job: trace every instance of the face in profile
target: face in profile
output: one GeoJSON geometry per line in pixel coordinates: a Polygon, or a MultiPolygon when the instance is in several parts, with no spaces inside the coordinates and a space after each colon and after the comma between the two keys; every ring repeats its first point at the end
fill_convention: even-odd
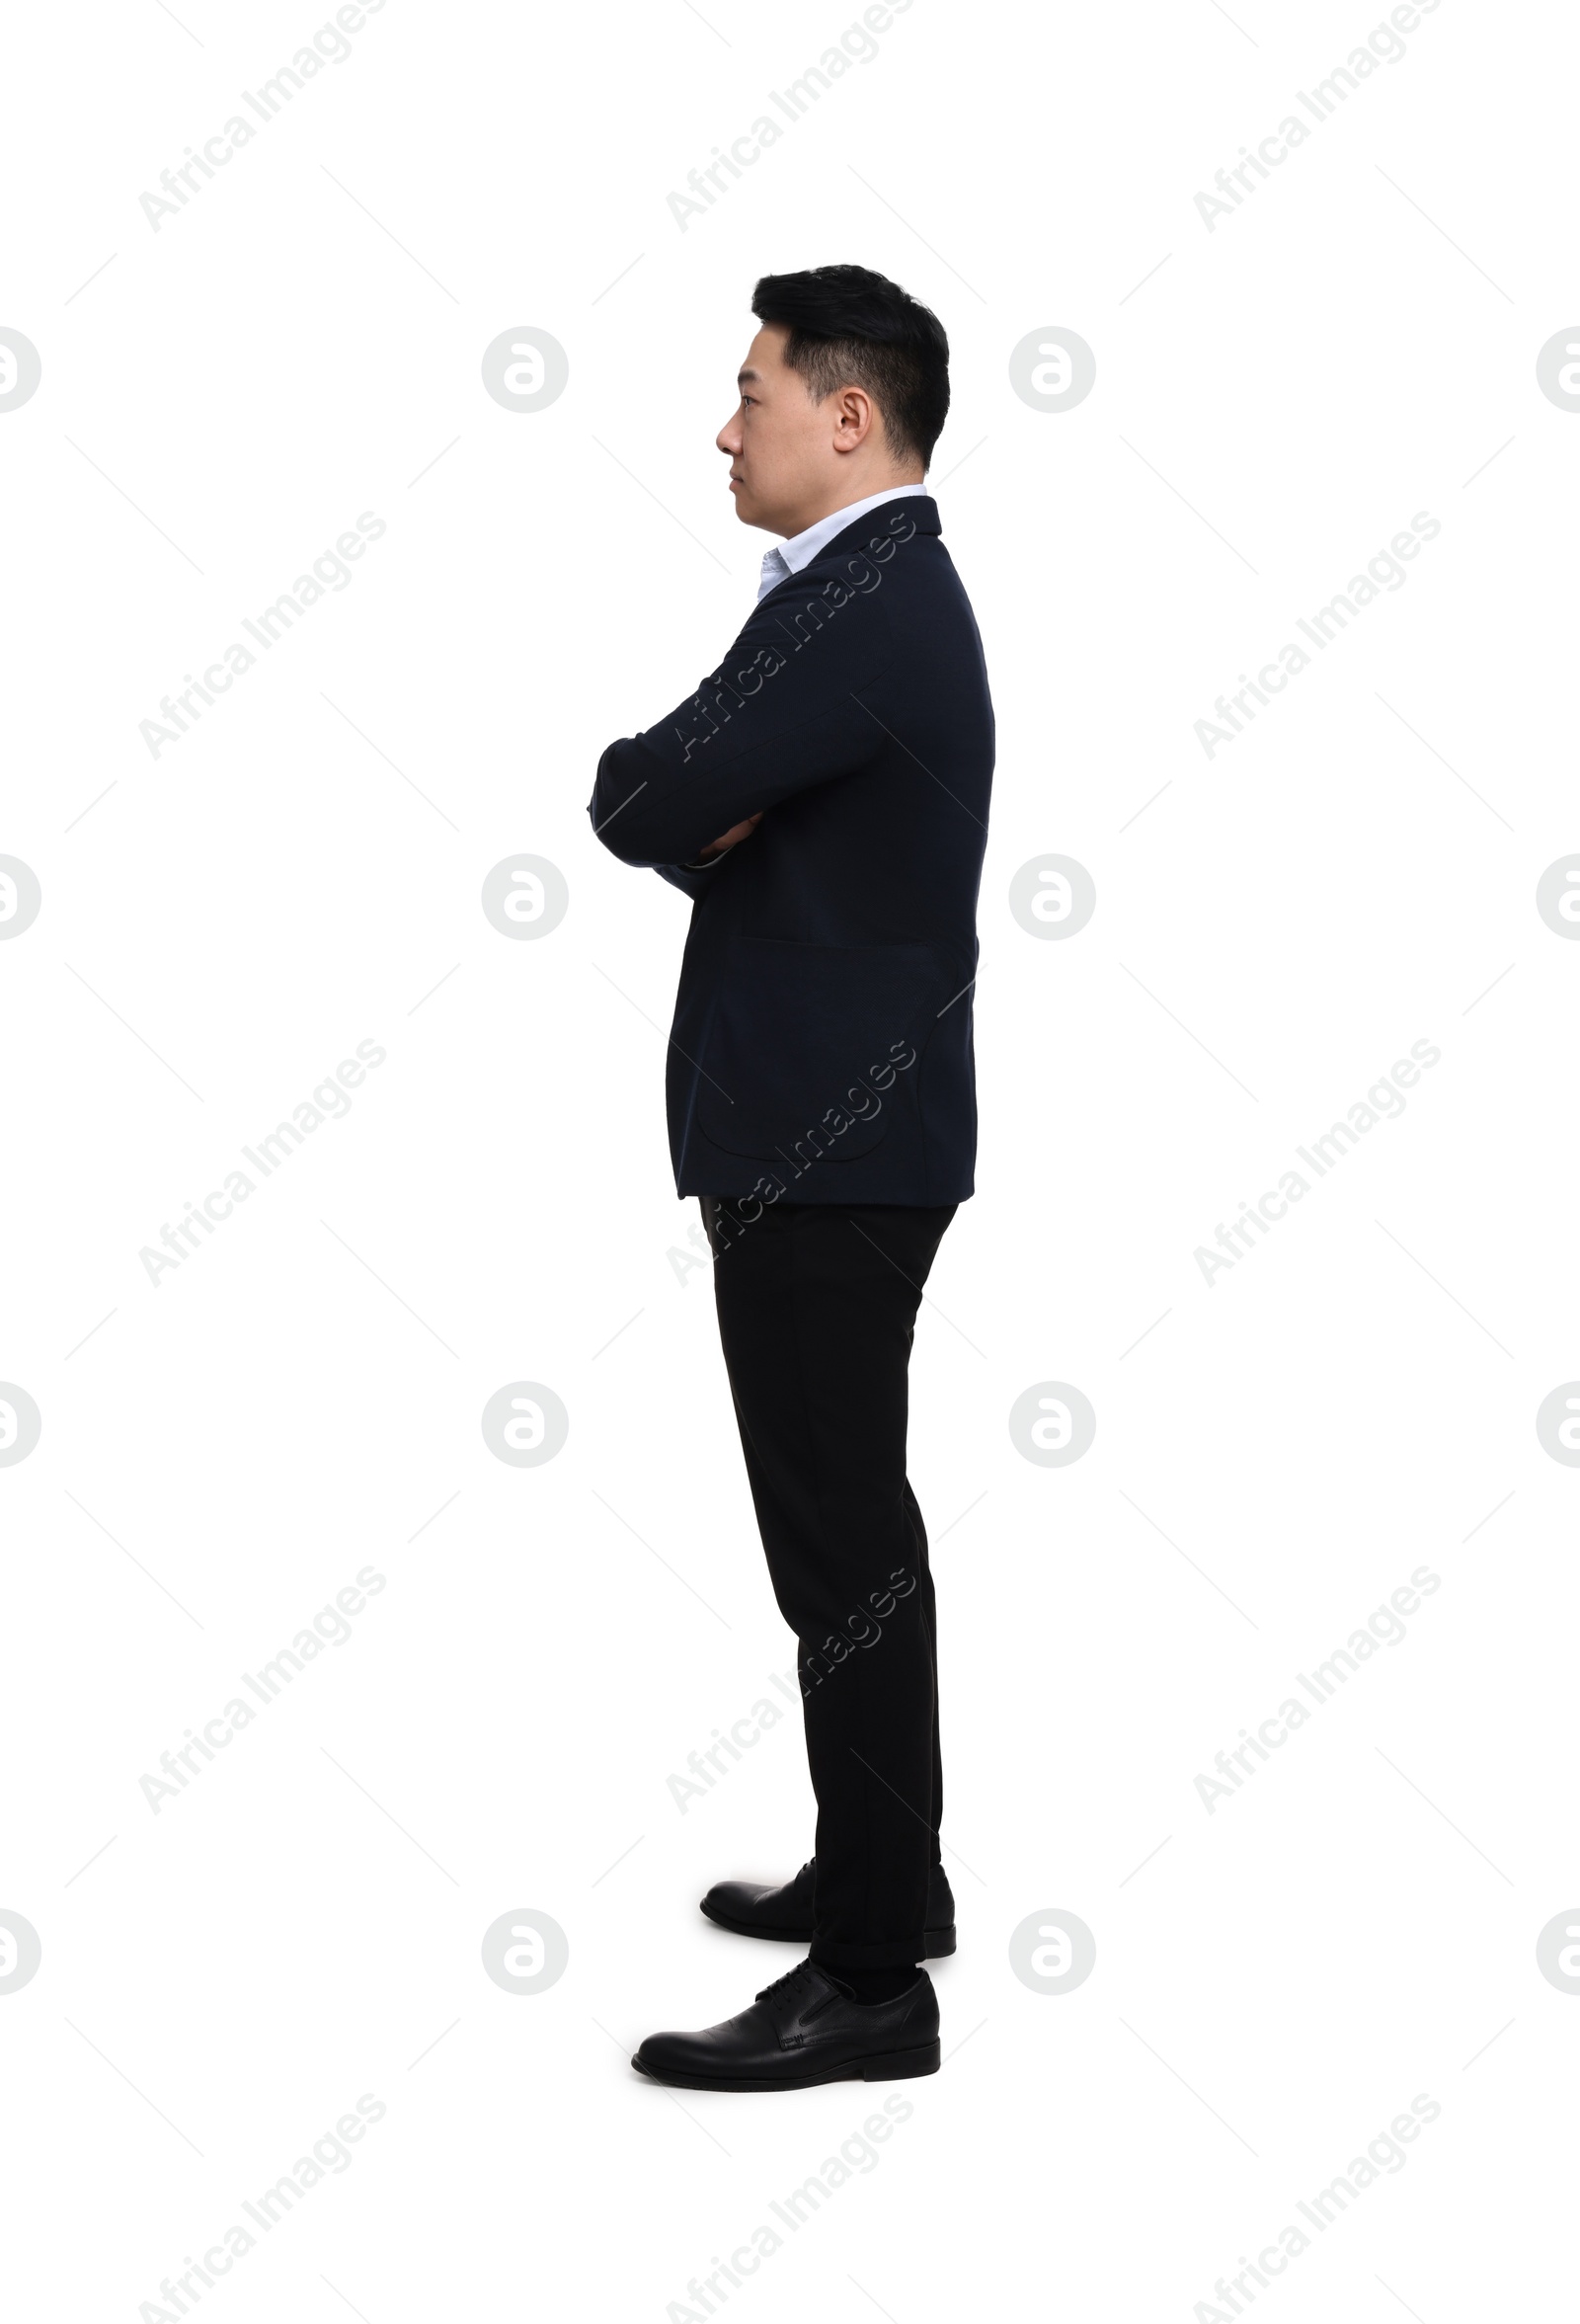
{"type": "Polygon", "coordinates": [[[770,530],[792,530],[798,511],[817,493],[832,451],[830,408],[813,403],[803,378],[785,363],[782,353],[789,335],[786,325],[763,325],[752,340],[738,378],[740,401],[715,442],[730,459],[730,488],[742,522],[770,530]]]}

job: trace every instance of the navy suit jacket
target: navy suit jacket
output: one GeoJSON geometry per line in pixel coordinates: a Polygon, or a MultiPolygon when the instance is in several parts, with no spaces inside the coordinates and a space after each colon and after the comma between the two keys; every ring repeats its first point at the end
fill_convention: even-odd
{"type": "Polygon", "coordinates": [[[871,509],[760,601],[717,670],[667,717],[602,753],[589,812],[598,839],[625,863],[652,867],[693,899],[667,1065],[668,1123],[677,1192],[805,1202],[950,1205],[973,1194],[977,1123],[973,1036],[977,904],[994,759],[994,720],[980,636],[968,598],[942,541],[936,502],[922,494],[871,509]],[[764,818],[750,837],[701,868],[700,849],[758,810],[764,818]]]}

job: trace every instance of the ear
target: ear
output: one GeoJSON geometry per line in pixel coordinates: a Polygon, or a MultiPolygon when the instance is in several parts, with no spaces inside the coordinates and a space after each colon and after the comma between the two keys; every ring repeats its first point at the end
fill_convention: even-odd
{"type": "Polygon", "coordinates": [[[877,421],[876,409],[866,390],[851,384],[838,392],[835,416],[835,444],[841,450],[854,449],[868,439],[877,421]]]}

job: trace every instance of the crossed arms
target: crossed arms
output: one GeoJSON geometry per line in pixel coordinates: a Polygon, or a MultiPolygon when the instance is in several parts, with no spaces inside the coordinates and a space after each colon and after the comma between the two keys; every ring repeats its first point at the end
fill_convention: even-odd
{"type": "Polygon", "coordinates": [[[908,517],[899,520],[895,537],[876,542],[871,552],[840,559],[837,577],[815,584],[811,572],[781,585],[755,608],[719,668],[666,717],[639,735],[612,743],[600,758],[590,812],[597,837],[621,861],[655,868],[694,896],[723,855],[702,866],[703,850],[788,797],[867,765],[884,743],[885,728],[862,700],[890,665],[890,625],[877,591],[908,517]]]}

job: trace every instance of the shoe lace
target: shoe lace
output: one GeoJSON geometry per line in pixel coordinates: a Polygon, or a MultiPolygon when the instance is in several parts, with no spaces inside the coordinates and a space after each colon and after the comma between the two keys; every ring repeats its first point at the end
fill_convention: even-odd
{"type": "Polygon", "coordinates": [[[793,2002],[799,2000],[810,1984],[814,1965],[808,1958],[758,1991],[754,1998],[759,2002],[770,2001],[793,2002]]]}

